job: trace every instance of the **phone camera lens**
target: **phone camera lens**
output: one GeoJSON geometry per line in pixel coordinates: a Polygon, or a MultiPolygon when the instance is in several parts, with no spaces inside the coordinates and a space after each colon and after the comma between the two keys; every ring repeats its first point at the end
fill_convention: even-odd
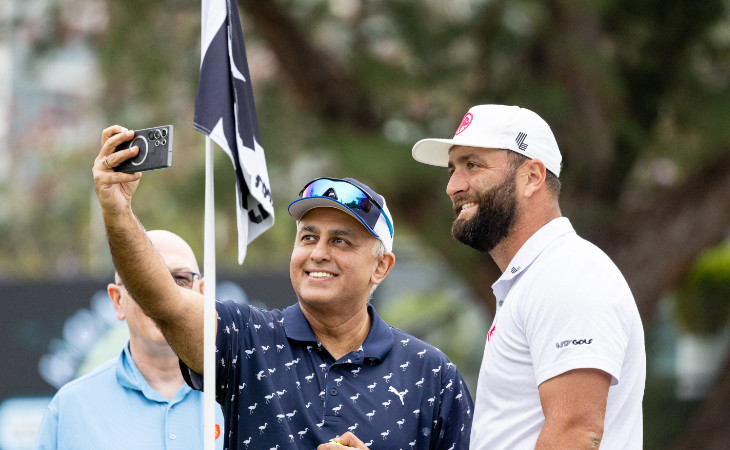
{"type": "Polygon", "coordinates": [[[167,144],[167,143],[166,139],[162,139],[161,141],[161,145],[163,145],[163,146],[167,144]]]}
{"type": "Polygon", "coordinates": [[[148,137],[150,140],[154,139],[154,131],[150,131],[148,135],[148,137]]]}
{"type": "Polygon", "coordinates": [[[162,129],[161,132],[161,137],[166,137],[168,133],[167,129],[162,129]]]}
{"type": "Polygon", "coordinates": [[[157,139],[159,139],[161,137],[161,133],[160,130],[155,130],[154,134],[154,138],[157,139]]]}

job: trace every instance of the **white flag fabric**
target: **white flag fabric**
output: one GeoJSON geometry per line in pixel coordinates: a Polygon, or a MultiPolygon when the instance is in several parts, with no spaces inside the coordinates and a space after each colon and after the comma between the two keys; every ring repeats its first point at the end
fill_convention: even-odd
{"type": "Polygon", "coordinates": [[[194,128],[206,134],[230,156],[236,175],[236,185],[239,263],[245,259],[247,245],[274,224],[274,209],[264,151],[262,146],[239,15],[236,0],[202,0],[202,18],[201,67],[195,107],[194,128]]]}

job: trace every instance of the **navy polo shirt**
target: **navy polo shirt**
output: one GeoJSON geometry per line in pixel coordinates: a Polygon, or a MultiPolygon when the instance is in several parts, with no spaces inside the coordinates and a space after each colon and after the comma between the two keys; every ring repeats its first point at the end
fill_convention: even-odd
{"type": "Polygon", "coordinates": [[[473,404],[465,383],[454,364],[438,349],[389,325],[380,319],[372,305],[367,306],[373,324],[361,348],[335,360],[317,340],[298,303],[282,310],[269,311],[233,302],[217,302],[218,330],[216,343],[217,365],[217,399],[225,413],[226,448],[277,449],[312,449],[349,430],[369,446],[377,448],[426,449],[467,449],[469,442],[473,404]]]}

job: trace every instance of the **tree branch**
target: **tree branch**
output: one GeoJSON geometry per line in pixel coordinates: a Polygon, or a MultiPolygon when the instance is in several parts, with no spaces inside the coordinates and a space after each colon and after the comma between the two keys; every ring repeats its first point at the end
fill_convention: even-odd
{"type": "Polygon", "coordinates": [[[303,34],[295,21],[282,11],[277,1],[250,1],[238,0],[238,4],[274,51],[284,71],[288,74],[296,89],[305,102],[330,121],[347,123],[356,128],[368,130],[378,126],[382,121],[374,106],[357,81],[348,70],[331,56],[315,46],[308,37],[303,34]]]}

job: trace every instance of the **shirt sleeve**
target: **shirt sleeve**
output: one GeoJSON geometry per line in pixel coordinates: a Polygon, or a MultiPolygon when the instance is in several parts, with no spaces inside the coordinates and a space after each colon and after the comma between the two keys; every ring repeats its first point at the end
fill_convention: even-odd
{"type": "Polygon", "coordinates": [[[583,262],[582,267],[563,267],[543,274],[543,279],[534,284],[535,288],[530,292],[522,313],[523,324],[534,366],[535,378],[538,386],[546,380],[571,370],[585,368],[599,369],[612,375],[612,385],[620,381],[622,363],[627,349],[633,317],[629,309],[635,305],[631,292],[618,270],[604,264],[583,262]]]}
{"type": "Polygon", "coordinates": [[[442,391],[438,422],[434,432],[436,444],[434,449],[455,449],[468,448],[470,439],[473,407],[472,399],[463,378],[453,363],[447,363],[448,370],[444,371],[444,375],[441,380],[441,387],[442,391]]]}
{"type": "Polygon", "coordinates": [[[237,379],[233,372],[236,368],[234,362],[238,362],[241,343],[240,334],[247,332],[249,327],[248,321],[250,314],[250,309],[249,305],[228,301],[224,302],[217,302],[216,307],[218,314],[218,328],[216,340],[216,379],[219,395],[225,395],[222,393],[227,392],[229,380],[233,380],[237,379]]]}
{"type": "Polygon", "coordinates": [[[44,413],[38,432],[36,439],[36,449],[41,450],[56,450],[58,447],[57,437],[58,439],[58,396],[56,395],[47,407],[44,413]]]}

